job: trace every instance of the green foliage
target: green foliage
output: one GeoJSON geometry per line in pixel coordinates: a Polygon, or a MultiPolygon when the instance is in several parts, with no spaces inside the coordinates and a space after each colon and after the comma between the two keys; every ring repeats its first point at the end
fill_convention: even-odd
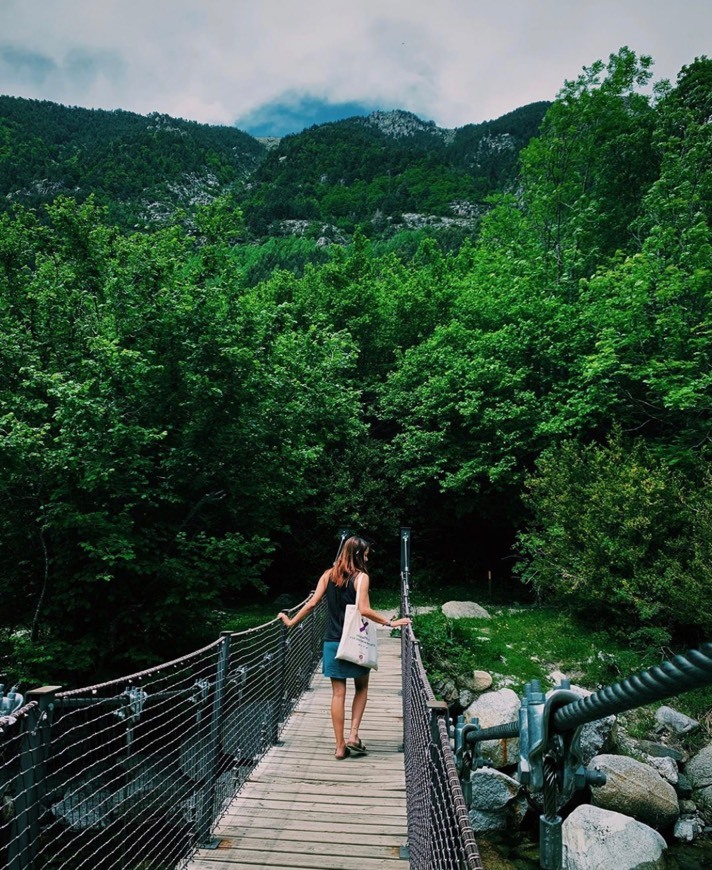
{"type": "Polygon", "coordinates": [[[537,678],[549,689],[553,685],[548,675],[556,669],[569,674],[578,685],[594,690],[656,663],[660,660],[660,651],[631,648],[629,644],[611,638],[597,628],[594,620],[573,620],[558,607],[524,607],[488,608],[491,619],[447,619],[440,609],[415,617],[414,631],[420,643],[425,665],[431,679],[445,679],[468,674],[473,670],[484,670],[493,675],[496,685],[511,684],[515,691],[521,692],[525,683],[537,678]]]}
{"type": "MultiPolygon", "coordinates": [[[[434,577],[506,576],[515,562],[507,547],[521,532],[523,571],[541,595],[608,625],[626,626],[637,644],[658,648],[672,638],[701,636],[709,629],[711,513],[709,501],[710,329],[712,175],[707,58],[682,69],[675,87],[659,82],[648,96],[651,62],[625,48],[566,84],[552,107],[538,104],[450,135],[410,117],[402,131],[361,118],[319,127],[286,139],[272,152],[238,131],[149,116],[79,110],[0,97],[0,187],[8,207],[0,218],[0,550],[2,560],[0,646],[27,678],[59,680],[65,674],[114,673],[186,647],[216,629],[216,614],[231,612],[271,588],[299,595],[312,587],[342,522],[389,541],[401,521],[413,525],[434,577]],[[450,216],[455,202],[478,213],[477,225],[398,230],[407,210],[450,216]]],[[[458,629],[433,623],[449,658],[461,647],[458,629]]],[[[477,646],[478,655],[516,656],[493,634],[477,646]]],[[[386,545],[382,570],[398,562],[386,545]]]]}
{"type": "Polygon", "coordinates": [[[212,198],[253,170],[265,154],[265,147],[252,137],[234,128],[203,125],[157,113],[143,116],[128,112],[71,108],[48,102],[0,96],[0,187],[4,201],[34,206],[64,194],[83,200],[93,193],[98,201],[107,206],[112,222],[127,228],[160,224],[178,208],[190,208],[197,197],[199,201],[212,198]]]}
{"type": "Polygon", "coordinates": [[[521,536],[522,549],[531,559],[523,574],[540,596],[564,603],[570,610],[615,629],[641,644],[661,646],[669,642],[676,626],[688,626],[707,634],[712,626],[712,561],[709,557],[710,480],[703,477],[697,486],[672,472],[664,463],[655,459],[640,441],[628,446],[618,432],[603,446],[566,443],[541,455],[536,474],[529,479],[527,501],[535,517],[531,530],[521,536]]]}
{"type": "Polygon", "coordinates": [[[5,218],[4,239],[25,256],[21,271],[6,266],[0,314],[1,419],[0,472],[6,497],[1,508],[4,600],[12,602],[10,629],[30,626],[36,666],[61,642],[66,644],[65,667],[82,669],[88,658],[98,668],[121,667],[125,655],[135,662],[168,646],[185,645],[203,629],[203,616],[224,596],[261,581],[275,532],[299,505],[322,498],[328,482],[323,470],[332,449],[344,449],[359,436],[360,425],[354,411],[357,395],[348,382],[354,353],[351,339],[294,314],[289,305],[272,305],[226,278],[227,253],[207,243],[196,257],[189,239],[174,229],[145,236],[121,237],[105,229],[93,205],[61,200],[47,208],[44,226],[5,218]]]}
{"type": "MultiPolygon", "coordinates": [[[[405,212],[452,217],[454,203],[482,204],[488,195],[504,189],[514,181],[520,149],[534,136],[548,103],[535,103],[490,122],[461,128],[451,136],[410,116],[411,128],[406,132],[388,133],[369,119],[355,118],[315,127],[282,140],[253,174],[244,205],[247,224],[256,235],[277,231],[279,222],[286,220],[332,222],[350,234],[360,224],[399,222],[405,212]]],[[[408,128],[408,116],[401,123],[408,128]]]]}

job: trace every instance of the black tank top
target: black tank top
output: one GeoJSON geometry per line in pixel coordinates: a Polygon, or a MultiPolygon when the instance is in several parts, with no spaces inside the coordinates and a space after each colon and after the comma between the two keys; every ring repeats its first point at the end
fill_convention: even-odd
{"type": "Polygon", "coordinates": [[[346,605],[356,603],[356,592],[354,583],[355,577],[351,577],[340,587],[330,580],[327,584],[326,593],[328,613],[328,617],[324,639],[326,641],[340,641],[343,629],[346,605]]]}

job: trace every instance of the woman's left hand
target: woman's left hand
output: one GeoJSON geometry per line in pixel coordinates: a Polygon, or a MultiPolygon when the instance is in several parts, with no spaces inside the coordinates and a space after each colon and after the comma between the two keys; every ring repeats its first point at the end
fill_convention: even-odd
{"type": "Polygon", "coordinates": [[[280,612],[278,615],[280,619],[281,619],[285,626],[290,627],[294,624],[285,612],[280,612]]]}

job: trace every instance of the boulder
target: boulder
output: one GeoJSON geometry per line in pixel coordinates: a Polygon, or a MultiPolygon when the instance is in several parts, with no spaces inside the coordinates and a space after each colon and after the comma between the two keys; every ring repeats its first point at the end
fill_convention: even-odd
{"type": "Polygon", "coordinates": [[[594,757],[588,766],[592,768],[598,768],[607,775],[606,785],[592,787],[592,803],[598,807],[631,816],[644,823],[659,828],[671,827],[679,816],[679,805],[675,789],[661,777],[659,773],[650,766],[629,757],[605,754],[594,757]]]}
{"type": "Polygon", "coordinates": [[[712,744],[708,744],[690,760],[686,766],[686,773],[692,785],[692,796],[699,809],[708,825],[712,825],[712,744]]]}
{"type": "Polygon", "coordinates": [[[464,709],[471,705],[475,699],[475,694],[468,689],[460,689],[458,700],[459,705],[464,709]]]}
{"type": "MultiPolygon", "coordinates": [[[[478,719],[480,727],[485,728],[508,723],[518,720],[520,704],[519,696],[511,689],[504,688],[497,691],[484,693],[467,708],[464,713],[465,722],[471,722],[474,718],[478,719]]],[[[483,741],[481,745],[482,754],[495,768],[501,768],[517,764],[519,751],[519,742],[518,738],[483,741]]]]}
{"type": "Polygon", "coordinates": [[[683,762],[687,760],[686,754],[680,749],[665,744],[647,740],[633,740],[632,744],[635,750],[641,754],[656,757],[669,757],[678,762],[683,762]]]}
{"type": "Polygon", "coordinates": [[[657,831],[625,815],[589,805],[578,806],[565,820],[562,828],[563,850],[563,870],[602,870],[609,867],[618,870],[664,870],[666,842],[657,831]]]}
{"type": "MultiPolygon", "coordinates": [[[[616,723],[616,715],[612,715],[587,723],[581,728],[579,742],[583,764],[587,766],[590,760],[607,748],[611,741],[613,729],[616,723]]],[[[591,691],[576,685],[570,685],[569,690],[583,698],[592,695],[591,691]]],[[[559,684],[565,676],[560,672],[554,672],[548,676],[556,679],[559,684]]]]}
{"type": "Polygon", "coordinates": [[[669,731],[677,735],[687,734],[699,728],[700,724],[698,721],[668,706],[662,706],[656,711],[655,718],[658,723],[669,731]]]}
{"type": "Polygon", "coordinates": [[[659,758],[651,756],[647,756],[645,762],[654,769],[668,782],[674,787],[678,784],[678,780],[679,776],[677,763],[673,759],[668,757],[664,758],[659,758]]]}
{"type": "Polygon", "coordinates": [[[460,681],[471,691],[478,694],[483,692],[492,687],[493,681],[492,675],[487,672],[479,670],[474,670],[471,676],[463,677],[460,681]]]}
{"type": "Polygon", "coordinates": [[[472,788],[472,799],[469,813],[472,826],[476,833],[501,830],[518,830],[526,813],[528,804],[519,782],[500,771],[489,767],[475,771],[471,776],[472,788]]]}
{"type": "Polygon", "coordinates": [[[468,601],[449,601],[442,605],[442,611],[445,616],[452,619],[470,618],[485,619],[491,619],[490,614],[482,607],[474,602],[468,601]]]}

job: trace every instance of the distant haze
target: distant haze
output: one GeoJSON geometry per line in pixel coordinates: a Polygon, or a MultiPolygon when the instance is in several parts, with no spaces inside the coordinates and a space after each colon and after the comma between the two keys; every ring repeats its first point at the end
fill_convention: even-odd
{"type": "Polygon", "coordinates": [[[256,135],[283,135],[313,124],[381,109],[403,108],[447,128],[494,118],[530,102],[553,99],[565,79],[576,78],[582,67],[616,52],[623,45],[655,59],[655,78],[675,78],[681,66],[708,52],[712,25],[712,4],[698,0],[601,0],[594,4],[563,0],[317,0],[28,0],[3,0],[0,10],[0,93],[88,107],[125,109],[141,113],[157,111],[192,120],[240,127],[256,135]]]}

